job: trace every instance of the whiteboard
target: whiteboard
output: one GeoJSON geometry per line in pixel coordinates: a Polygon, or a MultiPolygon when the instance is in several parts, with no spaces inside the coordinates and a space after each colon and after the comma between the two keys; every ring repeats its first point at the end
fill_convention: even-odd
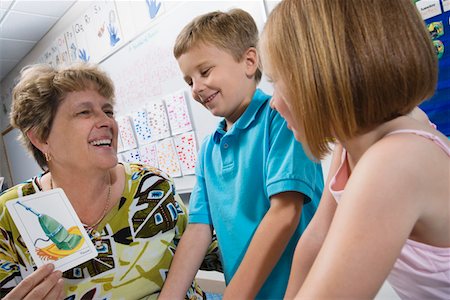
{"type": "Polygon", "coordinates": [[[10,127],[3,132],[2,133],[2,140],[4,144],[8,166],[10,173],[13,185],[18,184],[39,174],[42,173],[42,170],[32,156],[22,144],[19,138],[20,134],[21,134],[19,130],[15,128],[10,127]]]}
{"type": "MultiPolygon", "coordinates": [[[[176,92],[183,91],[186,96],[193,126],[197,141],[197,145],[201,145],[204,138],[214,131],[220,118],[214,116],[206,109],[192,98],[189,87],[185,82],[176,60],[173,56],[173,47],[176,37],[185,25],[198,15],[217,10],[226,11],[233,8],[240,8],[250,13],[261,32],[266,16],[264,2],[260,1],[196,1],[174,2],[163,2],[162,13],[155,20],[151,22],[146,30],[101,63],[101,67],[109,74],[113,81],[116,89],[116,103],[115,107],[117,116],[130,115],[143,108],[150,102],[159,100],[166,95],[176,92]]],[[[174,178],[178,192],[190,192],[195,184],[195,175],[186,175],[181,177],[174,178]]],[[[123,18],[124,14],[118,5],[118,13],[121,18],[122,29],[126,33],[133,20],[123,18]]],[[[264,81],[263,90],[271,93],[271,87],[264,81]]],[[[134,5],[130,0],[129,5],[134,5]]]]}

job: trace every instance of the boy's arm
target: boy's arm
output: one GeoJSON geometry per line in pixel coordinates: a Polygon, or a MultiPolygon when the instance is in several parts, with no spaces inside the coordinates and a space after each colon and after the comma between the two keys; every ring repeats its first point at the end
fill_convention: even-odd
{"type": "Polygon", "coordinates": [[[186,229],[176,250],[168,275],[158,299],[162,300],[165,299],[171,300],[176,299],[184,299],[187,291],[193,280],[205,256],[205,254],[211,242],[212,236],[211,226],[207,224],[189,224],[186,229]]]}
{"type": "Polygon", "coordinates": [[[193,223],[188,224],[185,231],[180,230],[181,239],[177,246],[176,251],[163,287],[158,299],[166,299],[170,300],[179,299],[184,299],[187,291],[190,286],[204,259],[212,240],[212,231],[209,205],[207,197],[207,190],[205,181],[203,175],[203,158],[205,155],[204,150],[206,143],[206,139],[202,144],[198,156],[196,171],[196,183],[190,197],[189,206],[189,221],[193,223]]]}
{"type": "Polygon", "coordinates": [[[303,194],[296,192],[282,192],[271,197],[271,206],[258,227],[254,235],[246,253],[239,267],[225,291],[224,299],[254,299],[281,256],[293,234],[298,226],[303,205],[303,194]]]}

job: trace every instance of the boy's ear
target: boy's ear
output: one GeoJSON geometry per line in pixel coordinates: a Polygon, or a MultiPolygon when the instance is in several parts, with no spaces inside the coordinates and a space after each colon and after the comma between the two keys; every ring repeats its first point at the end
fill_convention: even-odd
{"type": "Polygon", "coordinates": [[[47,153],[48,151],[49,146],[47,142],[46,141],[42,141],[38,138],[36,134],[35,129],[30,129],[32,130],[27,131],[26,135],[33,145],[43,153],[47,153]]]}
{"type": "Polygon", "coordinates": [[[259,57],[257,51],[255,47],[251,47],[249,48],[248,48],[244,55],[244,57],[246,68],[246,76],[250,78],[254,76],[258,68],[259,62],[259,57]]]}

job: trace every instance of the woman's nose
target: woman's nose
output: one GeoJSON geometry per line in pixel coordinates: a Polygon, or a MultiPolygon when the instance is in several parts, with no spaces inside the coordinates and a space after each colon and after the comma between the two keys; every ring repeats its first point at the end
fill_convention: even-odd
{"type": "Polygon", "coordinates": [[[97,119],[97,127],[112,127],[112,122],[114,122],[114,119],[106,113],[104,112],[102,112],[98,114],[97,119]]]}

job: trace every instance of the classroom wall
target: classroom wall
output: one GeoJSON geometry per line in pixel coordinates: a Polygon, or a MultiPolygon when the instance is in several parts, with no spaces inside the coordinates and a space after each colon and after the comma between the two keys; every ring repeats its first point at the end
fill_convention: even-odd
{"type": "MultiPolygon", "coordinates": [[[[125,103],[118,99],[118,117],[131,113],[148,90],[143,90],[141,85],[151,85],[156,90],[161,87],[161,92],[149,95],[149,100],[157,96],[179,91],[179,87],[187,91],[188,87],[184,82],[176,67],[169,70],[171,78],[156,86],[154,82],[142,80],[147,75],[142,72],[143,62],[149,64],[147,69],[159,68],[146,60],[136,61],[133,57],[143,57],[144,53],[156,53],[160,56],[158,63],[165,62],[174,63],[169,58],[173,41],[182,26],[197,15],[218,9],[225,10],[231,6],[230,1],[170,1],[164,8],[164,14],[158,22],[168,23],[164,33],[158,24],[141,32],[132,29],[133,23],[133,15],[127,11],[127,6],[132,2],[124,1],[116,2],[121,8],[120,19],[123,33],[128,32],[123,38],[123,45],[112,54],[100,59],[102,67],[114,78],[120,96],[131,92],[122,92],[129,84],[137,88],[131,91],[135,97],[125,103]],[[172,7],[177,13],[184,12],[177,17],[171,15],[172,7]],[[150,40],[157,40],[153,48],[148,45],[150,40]],[[135,66],[136,70],[130,70],[129,65],[135,66]]],[[[50,31],[12,71],[0,84],[2,105],[5,109],[0,109],[0,132],[5,131],[9,125],[8,115],[11,103],[11,91],[16,77],[24,66],[38,62],[42,56],[60,35],[84,14],[96,2],[77,1],[50,31]]],[[[193,101],[189,101],[190,111],[199,144],[205,135],[214,129],[218,119],[212,117],[209,112],[193,101]]],[[[263,0],[255,0],[253,1],[242,1],[237,5],[253,13],[260,30],[265,20],[265,6],[263,0]]],[[[14,176],[10,177],[2,142],[0,142],[0,176],[5,176],[7,186],[12,186],[14,176]]],[[[195,177],[191,175],[176,179],[176,184],[178,191],[188,192],[195,182],[195,177]]],[[[199,277],[212,281],[212,285],[216,284],[223,288],[223,275],[216,272],[208,272],[208,274],[200,272],[199,277]]],[[[268,93],[272,93],[272,87],[264,79],[261,86],[268,93]]],[[[26,165],[24,155],[16,161],[26,165]]],[[[34,167],[30,172],[30,177],[36,173],[34,167]]],[[[35,163],[31,157],[29,164],[35,163]]],[[[18,152],[25,150],[17,148],[18,152]]],[[[19,147],[19,143],[13,146],[19,147]]],[[[188,93],[184,95],[189,98],[188,93]]],[[[212,289],[210,291],[220,291],[212,289]]]]}
{"type": "MultiPolygon", "coordinates": [[[[158,13],[152,21],[144,19],[148,17],[145,1],[77,1],[50,31],[0,84],[1,88],[0,131],[7,130],[9,123],[8,117],[11,101],[11,91],[16,77],[24,66],[43,61],[43,53],[51,56],[50,49],[57,40],[65,36],[69,45],[66,31],[78,24],[86,26],[88,24],[81,24],[90,13],[91,24],[98,21],[94,15],[99,8],[115,10],[113,20],[116,24],[119,40],[114,49],[97,43],[96,47],[91,47],[90,61],[100,63],[101,67],[113,78],[116,86],[116,115],[121,126],[122,117],[129,119],[155,99],[178,93],[185,97],[192,123],[192,131],[196,138],[197,148],[205,136],[214,129],[219,119],[214,117],[190,97],[189,88],[184,82],[171,52],[174,39],[183,26],[197,15],[214,10],[227,10],[234,7],[240,7],[251,13],[261,30],[266,17],[264,0],[253,0],[251,1],[163,1],[158,13]]],[[[190,169],[190,173],[173,175],[180,191],[189,192],[195,183],[195,176],[188,174],[193,173],[190,169]]],[[[6,177],[6,184],[10,186],[17,183],[15,178],[9,174],[3,143],[0,143],[0,176],[6,177]]],[[[85,36],[76,36],[79,48],[92,42],[92,38],[96,39],[97,31],[85,36]]],[[[263,79],[260,86],[268,93],[272,93],[272,86],[263,79]]],[[[21,161],[23,166],[14,166],[24,169],[27,163],[33,164],[33,158],[28,161],[21,161]]],[[[129,156],[129,150],[121,154],[129,156]]],[[[172,137],[183,132],[172,133],[172,137]]],[[[277,1],[271,1],[270,8],[277,1]]]]}

